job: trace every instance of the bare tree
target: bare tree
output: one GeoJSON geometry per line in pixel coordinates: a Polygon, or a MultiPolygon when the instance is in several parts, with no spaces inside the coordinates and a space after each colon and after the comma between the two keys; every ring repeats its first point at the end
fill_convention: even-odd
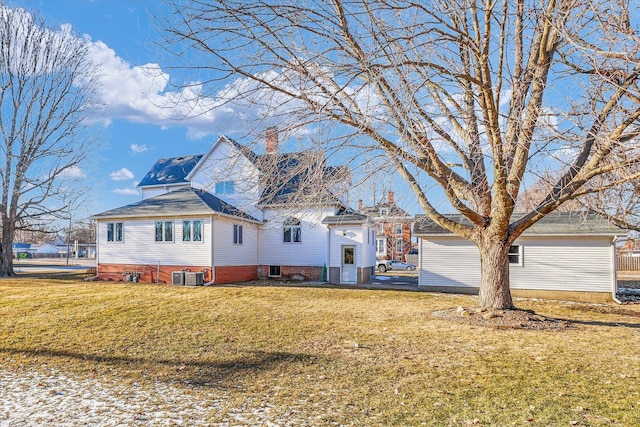
{"type": "Polygon", "coordinates": [[[12,246],[15,230],[21,228],[30,229],[36,224],[48,224],[61,217],[68,218],[81,194],[75,182],[82,178],[79,167],[86,154],[90,138],[85,133],[90,99],[97,75],[87,55],[87,47],[85,42],[69,33],[68,28],[57,31],[46,28],[45,23],[23,9],[12,9],[0,4],[0,149],[0,181],[1,185],[0,210],[2,233],[0,248],[0,275],[13,276],[12,246]]]}
{"type": "Polygon", "coordinates": [[[508,247],[531,225],[569,201],[626,185],[639,178],[638,119],[640,115],[638,11],[627,0],[505,0],[480,2],[475,0],[435,0],[419,2],[396,0],[314,0],[263,2],[197,0],[189,2],[171,1],[174,14],[163,18],[171,45],[201,76],[211,72],[210,88],[230,78],[245,82],[243,89],[232,96],[263,107],[266,117],[292,121],[288,125],[335,124],[333,147],[373,157],[383,151],[389,164],[406,180],[427,216],[444,228],[475,243],[480,251],[482,275],[478,305],[490,308],[513,308],[509,285],[508,247]],[[547,171],[558,177],[533,208],[519,216],[513,216],[523,187],[547,171]],[[467,220],[458,223],[443,213],[453,208],[467,220]]]}

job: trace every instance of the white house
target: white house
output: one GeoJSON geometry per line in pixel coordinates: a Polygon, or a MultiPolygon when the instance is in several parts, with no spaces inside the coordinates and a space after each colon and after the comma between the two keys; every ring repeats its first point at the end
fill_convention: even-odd
{"type": "Polygon", "coordinates": [[[271,129],[267,136],[266,153],[258,154],[226,137],[220,137],[206,154],[159,159],[138,185],[142,190],[142,201],[95,215],[98,228],[97,274],[100,279],[110,280],[137,279],[158,283],[203,282],[214,284],[251,280],[261,277],[288,277],[312,280],[327,280],[337,283],[360,283],[369,281],[375,265],[375,247],[373,225],[363,216],[354,214],[336,195],[349,180],[349,170],[346,166],[328,167],[323,154],[315,152],[293,153],[279,153],[277,134],[271,129]]]}
{"type": "MultiPolygon", "coordinates": [[[[518,296],[587,301],[606,301],[616,297],[616,261],[614,244],[617,237],[627,233],[593,213],[578,213],[556,212],[548,215],[526,231],[514,243],[510,250],[510,279],[512,296],[518,296]]],[[[423,290],[460,293],[477,293],[480,282],[480,262],[479,251],[474,244],[443,229],[423,215],[416,219],[414,234],[419,237],[419,288],[423,290]]],[[[451,219],[464,223],[461,215],[451,215],[451,219]]]]}

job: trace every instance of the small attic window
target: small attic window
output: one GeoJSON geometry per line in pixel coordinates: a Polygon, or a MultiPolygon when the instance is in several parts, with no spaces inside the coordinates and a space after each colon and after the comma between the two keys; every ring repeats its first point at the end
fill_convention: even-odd
{"type": "Polygon", "coordinates": [[[234,194],[234,182],[232,181],[224,181],[216,183],[215,188],[215,194],[234,194]]]}
{"type": "Polygon", "coordinates": [[[386,208],[380,208],[380,216],[384,216],[388,215],[388,209],[386,208]]]}

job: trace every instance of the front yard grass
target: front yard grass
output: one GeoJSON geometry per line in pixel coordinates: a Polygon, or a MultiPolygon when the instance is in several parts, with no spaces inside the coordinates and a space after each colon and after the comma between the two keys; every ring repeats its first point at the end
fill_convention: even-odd
{"type": "Polygon", "coordinates": [[[517,306],[548,316],[574,321],[571,328],[559,331],[501,330],[473,326],[431,317],[431,311],[476,304],[473,297],[429,293],[266,286],[184,287],[113,283],[87,283],[70,280],[7,279],[0,281],[0,369],[23,370],[56,370],[80,377],[105,378],[118,383],[152,387],[158,382],[170,382],[189,394],[218,391],[226,397],[224,407],[200,415],[213,423],[222,421],[225,411],[248,405],[267,405],[282,418],[294,413],[297,419],[309,419],[308,425],[622,425],[640,425],[640,306],[592,305],[516,299],[517,306]]]}

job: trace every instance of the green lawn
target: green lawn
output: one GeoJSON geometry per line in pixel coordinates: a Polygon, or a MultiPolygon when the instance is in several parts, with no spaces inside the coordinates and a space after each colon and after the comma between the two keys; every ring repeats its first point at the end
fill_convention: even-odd
{"type": "MultiPolygon", "coordinates": [[[[227,409],[251,402],[267,402],[278,415],[294,410],[298,417],[316,420],[311,425],[590,425],[640,425],[640,306],[593,305],[517,300],[516,305],[548,316],[576,321],[572,328],[558,331],[500,330],[467,325],[432,317],[431,311],[476,304],[473,297],[411,292],[260,286],[199,287],[191,288],[135,284],[93,283],[63,280],[22,279],[0,280],[0,369],[57,369],[79,377],[101,377],[124,383],[138,382],[150,388],[157,382],[171,382],[196,395],[199,389],[225,392],[227,409]]],[[[225,407],[202,416],[216,423],[225,407]]]]}

